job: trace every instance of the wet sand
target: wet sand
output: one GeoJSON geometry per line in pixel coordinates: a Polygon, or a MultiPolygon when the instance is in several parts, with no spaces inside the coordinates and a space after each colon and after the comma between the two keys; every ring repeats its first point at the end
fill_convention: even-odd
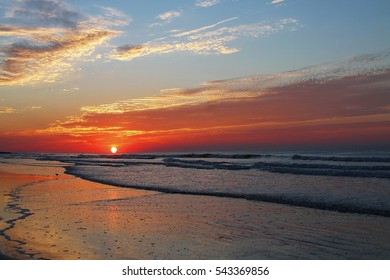
{"type": "Polygon", "coordinates": [[[10,257],[0,253],[0,260],[14,260],[14,259],[10,257]]]}
{"type": "Polygon", "coordinates": [[[281,259],[390,259],[390,219],[385,217],[342,213],[237,199],[173,194],[122,188],[91,182],[65,174],[61,167],[0,164],[0,191],[2,195],[0,207],[0,251],[15,259],[281,259]]]}

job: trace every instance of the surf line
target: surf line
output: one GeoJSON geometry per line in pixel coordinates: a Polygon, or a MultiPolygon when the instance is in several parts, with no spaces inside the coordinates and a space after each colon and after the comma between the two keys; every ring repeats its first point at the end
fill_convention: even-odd
{"type": "MultiPolygon", "coordinates": [[[[23,250],[23,245],[27,244],[26,242],[16,239],[10,238],[12,237],[6,233],[12,229],[16,226],[17,222],[25,219],[34,214],[28,208],[23,208],[20,204],[20,199],[22,198],[21,193],[22,190],[27,187],[50,180],[50,179],[45,179],[47,180],[42,180],[17,186],[14,190],[5,195],[11,198],[7,204],[5,209],[7,209],[14,214],[19,215],[18,217],[7,220],[4,222],[9,226],[0,230],[0,236],[3,236],[7,241],[17,243],[13,247],[18,254],[27,256],[32,259],[36,259],[36,255],[41,253],[28,253],[23,250]]],[[[51,180],[58,180],[56,178],[51,180]]],[[[41,257],[37,259],[42,259],[41,257]]]]}
{"type": "Polygon", "coordinates": [[[155,191],[170,194],[194,195],[238,199],[245,199],[250,201],[254,201],[272,203],[298,207],[302,207],[314,209],[344,213],[359,214],[374,215],[386,217],[390,217],[390,210],[386,209],[380,209],[336,203],[305,200],[297,199],[293,197],[284,196],[275,194],[276,195],[269,194],[233,193],[206,191],[197,191],[172,189],[165,187],[155,187],[120,184],[110,181],[111,180],[98,179],[75,172],[74,166],[67,166],[64,173],[70,175],[89,181],[125,188],[130,188],[151,191],[155,191]]]}

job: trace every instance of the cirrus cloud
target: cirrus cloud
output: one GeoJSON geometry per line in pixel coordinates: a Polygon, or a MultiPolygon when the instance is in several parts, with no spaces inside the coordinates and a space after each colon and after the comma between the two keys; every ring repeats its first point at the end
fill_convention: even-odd
{"type": "Polygon", "coordinates": [[[284,0],[272,0],[271,4],[276,4],[284,2],[284,0]]]}
{"type": "Polygon", "coordinates": [[[257,38],[265,37],[271,34],[285,30],[293,31],[299,28],[299,21],[292,18],[283,19],[271,24],[258,23],[237,25],[229,27],[217,27],[220,25],[238,19],[236,16],[235,17],[220,21],[214,24],[201,27],[193,30],[172,32],[171,37],[154,40],[141,45],[124,45],[119,47],[112,54],[112,58],[120,60],[128,60],[153,54],[161,54],[175,52],[187,52],[204,55],[209,54],[229,54],[239,52],[237,48],[228,46],[228,44],[237,40],[242,37],[257,38]]]}
{"type": "Polygon", "coordinates": [[[168,11],[157,16],[156,18],[157,18],[164,21],[168,21],[168,22],[177,17],[179,17],[181,16],[181,12],[173,10],[172,11],[168,11]]]}
{"type": "Polygon", "coordinates": [[[10,24],[0,26],[0,35],[4,42],[0,50],[0,85],[29,85],[37,83],[57,81],[62,75],[73,70],[73,64],[94,53],[95,49],[120,33],[114,26],[121,26],[126,24],[131,20],[113,8],[101,8],[105,15],[91,16],[85,16],[78,13],[68,6],[57,0],[20,0],[6,12],[5,18],[10,24]]]}
{"type": "Polygon", "coordinates": [[[221,2],[220,0],[199,0],[195,2],[195,6],[204,7],[202,8],[213,6],[221,2]]]}

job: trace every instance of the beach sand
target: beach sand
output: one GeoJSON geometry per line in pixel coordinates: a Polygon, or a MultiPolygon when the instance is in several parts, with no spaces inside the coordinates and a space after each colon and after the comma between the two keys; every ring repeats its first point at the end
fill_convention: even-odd
{"type": "Polygon", "coordinates": [[[0,253],[0,260],[14,260],[14,259],[6,255],[0,253]]]}
{"type": "Polygon", "coordinates": [[[232,259],[390,259],[390,219],[384,217],[343,213],[229,198],[172,194],[116,187],[87,181],[63,173],[63,168],[58,166],[35,166],[12,164],[0,164],[0,191],[2,195],[0,207],[0,251],[10,257],[17,259],[232,259]]]}

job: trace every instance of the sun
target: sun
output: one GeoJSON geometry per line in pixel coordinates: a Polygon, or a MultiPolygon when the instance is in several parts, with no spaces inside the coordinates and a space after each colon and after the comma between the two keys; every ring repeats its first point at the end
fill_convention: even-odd
{"type": "Polygon", "coordinates": [[[112,146],[110,150],[112,151],[110,152],[114,154],[117,153],[118,149],[116,148],[118,147],[112,146]]]}

